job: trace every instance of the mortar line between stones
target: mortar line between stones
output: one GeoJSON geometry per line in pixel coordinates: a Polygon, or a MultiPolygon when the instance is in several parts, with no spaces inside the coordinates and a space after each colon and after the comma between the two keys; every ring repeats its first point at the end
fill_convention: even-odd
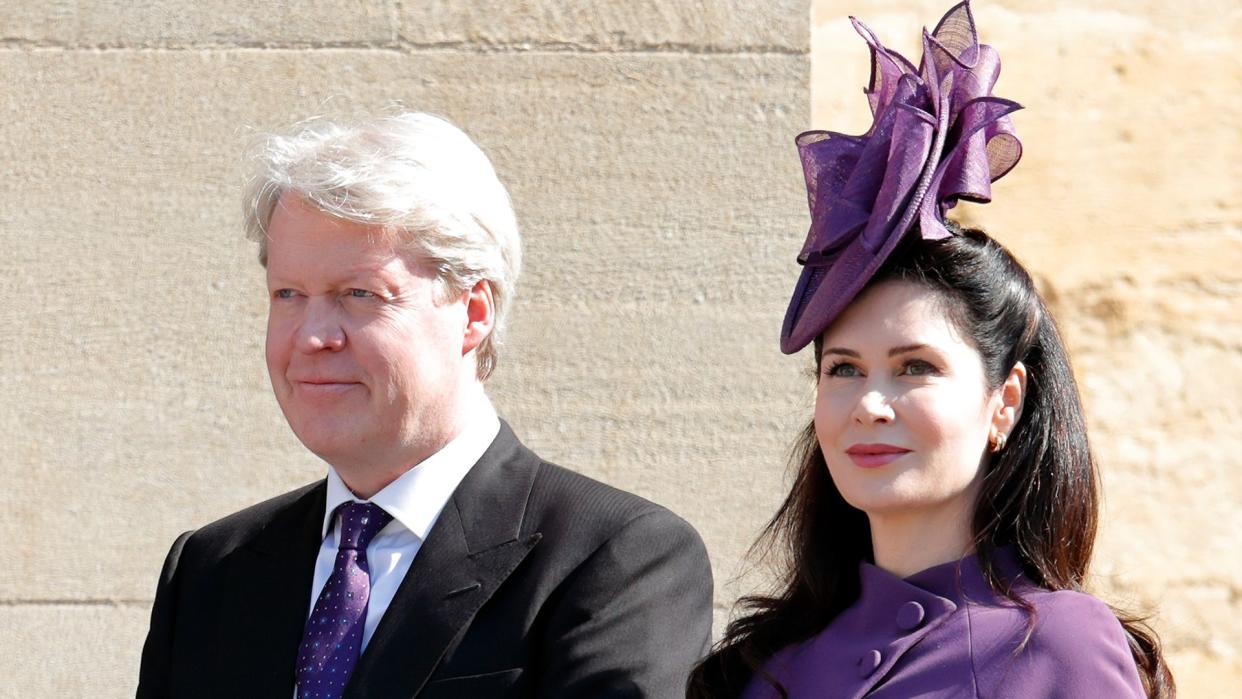
{"type": "Polygon", "coordinates": [[[256,42],[172,44],[156,43],[110,43],[88,44],[10,38],[0,38],[0,50],[49,51],[110,53],[135,52],[258,51],[291,51],[306,52],[329,51],[373,51],[411,54],[415,53],[541,55],[647,55],[766,56],[809,56],[809,49],[802,50],[779,46],[751,46],[729,47],[676,43],[621,46],[601,46],[567,43],[504,43],[496,44],[457,42],[419,43],[398,38],[388,42],[256,42]]]}
{"type": "Polygon", "coordinates": [[[18,598],[16,599],[0,599],[0,608],[39,607],[85,607],[89,608],[108,607],[120,607],[124,608],[143,607],[149,607],[153,601],[149,599],[123,598],[85,598],[81,599],[65,598],[18,598]]]}

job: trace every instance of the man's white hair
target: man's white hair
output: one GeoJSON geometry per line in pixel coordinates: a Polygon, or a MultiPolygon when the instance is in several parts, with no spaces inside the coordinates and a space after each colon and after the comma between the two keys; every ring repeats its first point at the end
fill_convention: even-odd
{"type": "Polygon", "coordinates": [[[417,259],[429,263],[436,271],[441,301],[460,295],[483,279],[490,283],[495,303],[495,327],[476,352],[479,379],[486,379],[495,368],[498,346],[521,266],[520,236],[509,197],[487,156],[461,130],[441,118],[423,113],[406,112],[345,122],[318,117],[298,123],[287,132],[264,135],[253,151],[256,172],[247,185],[245,200],[246,237],[258,242],[260,263],[267,263],[267,227],[280,196],[291,192],[332,217],[373,226],[406,242],[417,259]]]}

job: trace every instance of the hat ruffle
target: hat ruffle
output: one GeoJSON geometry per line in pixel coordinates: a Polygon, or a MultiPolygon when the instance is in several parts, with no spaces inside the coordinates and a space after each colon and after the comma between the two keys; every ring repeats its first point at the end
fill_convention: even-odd
{"type": "Polygon", "coordinates": [[[950,235],[942,219],[959,200],[990,202],[992,184],[1015,166],[1023,152],[1008,115],[1022,107],[1016,102],[990,94],[1000,72],[1000,57],[994,49],[979,42],[968,0],[950,8],[932,32],[923,31],[923,55],[918,68],[895,51],[885,48],[868,26],[851,17],[852,24],[870,47],[872,70],[866,93],[874,120],[867,133],[855,136],[829,131],[807,131],[795,139],[804,169],[812,222],[798,260],[805,266],[782,330],[782,351],[792,354],[816,337],[854,297],[900,240],[914,226],[924,238],[935,239],[950,235]],[[846,251],[856,247],[845,270],[833,269],[846,251]],[[838,298],[811,303],[828,291],[838,298]]]}

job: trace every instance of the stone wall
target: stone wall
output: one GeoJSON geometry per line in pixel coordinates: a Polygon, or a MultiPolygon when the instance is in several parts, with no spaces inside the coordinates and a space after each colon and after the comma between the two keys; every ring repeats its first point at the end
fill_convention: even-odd
{"type": "MultiPolygon", "coordinates": [[[[982,39],[1000,50],[1004,64],[996,92],[1027,107],[1013,117],[1025,151],[1019,166],[993,187],[994,203],[964,208],[960,219],[986,228],[1018,254],[1039,278],[1070,345],[1087,408],[1093,446],[1104,477],[1105,511],[1096,555],[1094,589],[1112,603],[1155,614],[1152,622],[1167,646],[1183,697],[1233,696],[1242,684],[1242,534],[1242,255],[1242,66],[1239,62],[1242,8],[1224,0],[1181,2],[1082,0],[978,0],[972,4],[982,39]]],[[[859,89],[868,79],[867,49],[845,17],[853,13],[873,28],[886,45],[917,61],[921,26],[931,28],[951,3],[943,0],[816,0],[812,28],[812,121],[815,127],[858,133],[871,122],[859,89]]]]}
{"type": "MultiPolygon", "coordinates": [[[[261,272],[239,230],[240,155],[253,132],[314,114],[382,109],[394,101],[447,116],[473,135],[492,156],[516,203],[528,254],[506,353],[491,388],[496,404],[526,442],[544,456],[670,506],[702,531],[717,570],[718,632],[734,597],[756,584],[741,556],[783,494],[785,450],[812,402],[805,358],[783,358],[775,343],[807,217],[792,136],[810,124],[847,130],[865,127],[866,52],[843,18],[857,13],[899,49],[913,49],[919,26],[937,19],[945,3],[819,0],[813,15],[806,0],[594,3],[341,0],[291,4],[0,0],[0,292],[0,324],[9,336],[0,365],[0,535],[8,544],[0,578],[0,696],[131,696],[158,566],[175,534],[321,476],[323,468],[289,433],[268,389],[261,354],[265,306],[261,272]]],[[[1153,609],[1189,697],[1239,683],[1238,568],[1240,416],[1242,243],[1238,222],[1238,11],[1225,1],[1181,3],[983,2],[977,11],[984,36],[1007,57],[1001,90],[1029,107],[1017,117],[1026,159],[997,189],[997,203],[965,212],[1011,245],[1041,275],[1073,345],[1107,482],[1108,510],[1097,563],[1098,589],[1113,600],[1153,609]]]]}
{"type": "Polygon", "coordinates": [[[803,199],[789,139],[809,121],[809,7],[806,1],[516,3],[323,0],[315,3],[0,1],[0,288],[0,327],[7,329],[0,372],[0,535],[7,544],[0,574],[0,696],[132,696],[154,586],[165,551],[178,533],[319,477],[324,469],[290,434],[269,392],[261,352],[266,305],[262,273],[240,230],[241,154],[253,132],[314,114],[382,109],[392,101],[444,115],[473,135],[493,158],[516,203],[527,259],[506,351],[492,387],[495,403],[527,443],[546,457],[667,504],[702,530],[723,580],[778,497],[781,459],[801,378],[775,347],[792,254],[803,234],[803,199]]]}

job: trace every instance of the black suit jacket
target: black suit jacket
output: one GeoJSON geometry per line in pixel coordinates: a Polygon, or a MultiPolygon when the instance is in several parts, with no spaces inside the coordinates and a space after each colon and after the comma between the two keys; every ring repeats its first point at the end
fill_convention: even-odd
{"type": "MultiPolygon", "coordinates": [[[[682,697],[690,666],[705,652],[710,636],[712,582],[707,554],[697,533],[681,519],[659,506],[546,462],[521,445],[503,422],[499,435],[448,501],[361,657],[344,695],[352,698],[599,697],[682,697]]],[[[323,481],[241,511],[176,539],[159,580],[141,667],[137,697],[293,697],[295,658],[309,609],[313,569],[320,544],[326,487],[323,481]]]]}

